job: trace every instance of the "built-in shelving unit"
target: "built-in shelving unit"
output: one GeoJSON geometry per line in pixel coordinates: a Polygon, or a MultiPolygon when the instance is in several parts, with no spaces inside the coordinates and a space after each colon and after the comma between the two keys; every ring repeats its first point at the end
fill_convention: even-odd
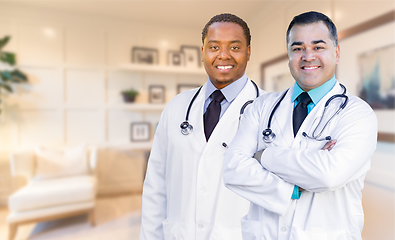
{"type": "Polygon", "coordinates": [[[171,73],[178,74],[176,73],[185,74],[202,74],[202,75],[206,74],[204,70],[204,68],[193,68],[177,67],[171,66],[157,65],[137,64],[121,64],[119,68],[120,70],[124,70],[140,72],[162,73],[171,73]]]}
{"type": "MultiPolygon", "coordinates": [[[[140,81],[141,91],[144,97],[135,103],[108,103],[104,106],[108,110],[113,110],[128,111],[140,114],[143,116],[143,121],[151,121],[151,131],[153,137],[154,126],[159,120],[159,116],[161,112],[165,107],[169,100],[178,93],[177,87],[179,84],[194,85],[198,86],[204,83],[207,79],[206,73],[203,67],[199,68],[192,68],[158,65],[125,63],[107,70],[120,72],[124,72],[136,74],[136,80],[132,81],[140,81]],[[150,85],[165,85],[166,101],[163,103],[149,103],[149,92],[148,92],[150,85]]],[[[150,150],[152,146],[152,138],[150,141],[142,142],[132,142],[118,145],[120,148],[134,150],[150,150]]]]}
{"type": "MultiPolygon", "coordinates": [[[[178,75],[201,75],[204,79],[206,75],[204,68],[190,68],[170,66],[159,65],[137,64],[127,63],[129,64],[122,64],[116,69],[123,71],[129,71],[139,73],[147,74],[151,73],[158,74],[162,73],[178,75]]],[[[143,112],[152,111],[162,111],[166,105],[166,103],[161,104],[147,103],[127,103],[123,104],[109,105],[108,108],[117,109],[123,109],[133,111],[139,111],[143,112]]]]}
{"type": "Polygon", "coordinates": [[[143,112],[150,111],[162,111],[166,105],[167,104],[162,104],[144,103],[123,103],[125,104],[107,105],[107,108],[112,109],[122,109],[134,111],[145,111],[143,112]]]}
{"type": "Polygon", "coordinates": [[[122,150],[137,150],[148,151],[151,149],[153,142],[153,141],[146,141],[142,142],[135,142],[128,144],[123,143],[119,143],[107,144],[106,147],[113,147],[122,150]]]}

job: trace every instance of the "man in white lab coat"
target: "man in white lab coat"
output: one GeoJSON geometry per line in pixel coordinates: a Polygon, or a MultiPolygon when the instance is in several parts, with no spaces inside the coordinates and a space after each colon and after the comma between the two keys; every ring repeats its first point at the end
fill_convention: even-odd
{"type": "Polygon", "coordinates": [[[377,119],[371,107],[359,98],[348,93],[339,83],[335,77],[335,66],[339,61],[340,49],[338,45],[336,27],[327,16],[316,12],[307,12],[295,17],[289,26],[287,33],[287,45],[290,71],[296,82],[289,90],[279,93],[269,93],[255,100],[245,113],[239,129],[224,158],[224,182],[229,189],[251,201],[251,207],[248,214],[242,220],[243,239],[248,240],[254,239],[335,240],[360,240],[364,220],[361,191],[364,185],[364,178],[370,167],[370,159],[376,147],[377,135],[377,119]],[[253,154],[264,149],[259,162],[252,158],[253,154]],[[321,150],[330,137],[338,142],[329,142],[331,149],[321,150]],[[299,119],[303,111],[305,118],[299,119]],[[324,113],[326,102],[329,106],[324,113]],[[269,133],[276,133],[275,137],[269,133]]]}
{"type": "Polygon", "coordinates": [[[222,14],[213,17],[206,25],[202,33],[202,60],[209,79],[201,88],[183,92],[170,101],[162,113],[155,135],[153,145],[148,163],[148,167],[143,190],[141,231],[140,240],[182,239],[193,240],[207,240],[211,239],[242,240],[240,219],[248,212],[249,202],[231,191],[224,186],[222,174],[223,156],[227,146],[233,138],[238,128],[240,110],[246,102],[255,99],[262,91],[247,78],[245,70],[250,57],[250,35],[248,26],[242,19],[231,14],[222,14]],[[218,93],[221,97],[217,100],[218,93]]]}

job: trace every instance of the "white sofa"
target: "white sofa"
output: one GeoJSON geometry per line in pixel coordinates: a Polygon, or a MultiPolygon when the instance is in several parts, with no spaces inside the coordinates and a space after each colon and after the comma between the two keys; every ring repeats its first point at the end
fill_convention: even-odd
{"type": "Polygon", "coordinates": [[[90,222],[94,227],[94,212],[97,184],[95,172],[97,155],[96,157],[97,149],[88,150],[85,146],[80,146],[63,151],[40,148],[30,151],[20,152],[11,154],[10,158],[11,164],[11,172],[13,176],[23,175],[27,180],[27,185],[23,187],[10,196],[8,200],[8,205],[10,212],[7,218],[7,222],[9,225],[9,240],[13,240],[16,234],[18,225],[35,222],[45,221],[88,213],[90,222]]]}

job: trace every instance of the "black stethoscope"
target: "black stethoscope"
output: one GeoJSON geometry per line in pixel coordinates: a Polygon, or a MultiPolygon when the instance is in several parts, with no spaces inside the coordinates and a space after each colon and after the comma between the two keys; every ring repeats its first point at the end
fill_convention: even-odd
{"type": "MultiPolygon", "coordinates": [[[[203,86],[201,86],[195,94],[191,100],[186,113],[185,121],[181,123],[180,128],[181,128],[181,132],[183,135],[187,135],[191,133],[193,130],[193,126],[189,123],[188,118],[189,120],[189,113],[194,102],[201,90],[203,86]]],[[[241,119],[242,114],[243,114],[246,107],[253,102],[253,100],[249,100],[243,105],[240,111],[240,115],[239,120],[241,119]]],[[[256,90],[256,97],[259,97],[259,90],[256,84],[251,80],[250,80],[253,84],[256,90]]]]}
{"type": "MultiPolygon", "coordinates": [[[[340,85],[343,89],[343,93],[341,94],[336,94],[329,98],[325,104],[323,113],[321,118],[318,124],[314,130],[311,137],[305,132],[302,133],[303,136],[312,139],[319,141],[327,140],[331,140],[331,136],[326,136],[325,138],[319,139],[323,132],[325,128],[334,117],[336,115],[342,110],[344,109],[348,102],[348,96],[345,95],[346,91],[346,87],[344,85],[340,84],[340,85]],[[339,106],[339,108],[332,116],[327,122],[319,133],[319,134],[315,135],[315,133],[317,129],[320,125],[327,108],[332,100],[336,99],[334,98],[343,98],[345,99],[343,103],[339,106]]],[[[268,127],[262,132],[263,136],[263,141],[267,143],[269,143],[273,142],[276,136],[274,132],[271,129],[271,121],[274,114],[279,105],[284,98],[287,93],[289,89],[285,91],[285,92],[278,101],[272,111],[269,117],[268,123],[268,127]]]]}

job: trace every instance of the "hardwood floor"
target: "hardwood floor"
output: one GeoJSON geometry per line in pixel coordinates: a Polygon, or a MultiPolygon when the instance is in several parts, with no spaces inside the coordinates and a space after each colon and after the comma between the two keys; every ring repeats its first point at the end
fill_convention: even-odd
{"type": "MultiPolygon", "coordinates": [[[[15,240],[66,240],[70,239],[75,240],[93,240],[106,239],[129,240],[138,239],[140,227],[141,199],[141,195],[120,195],[97,198],[95,210],[95,218],[96,226],[92,227],[89,223],[88,215],[84,215],[34,224],[27,224],[19,227],[15,240]]],[[[4,207],[0,209],[0,239],[7,239],[8,233],[8,225],[4,222],[8,213],[8,209],[4,207]]]]}
{"type": "MultiPolygon", "coordinates": [[[[88,221],[87,215],[80,216],[35,224],[30,224],[19,227],[16,240],[100,240],[114,239],[121,240],[133,240],[138,239],[140,227],[141,203],[141,195],[117,195],[119,196],[98,197],[95,209],[95,215],[96,227],[91,227],[88,221]]],[[[365,223],[362,235],[364,240],[395,240],[395,193],[391,190],[379,188],[372,185],[366,184],[363,193],[363,203],[365,215],[365,223]]],[[[0,209],[0,239],[7,239],[8,231],[8,225],[4,222],[9,211],[4,207],[0,209]]]]}

